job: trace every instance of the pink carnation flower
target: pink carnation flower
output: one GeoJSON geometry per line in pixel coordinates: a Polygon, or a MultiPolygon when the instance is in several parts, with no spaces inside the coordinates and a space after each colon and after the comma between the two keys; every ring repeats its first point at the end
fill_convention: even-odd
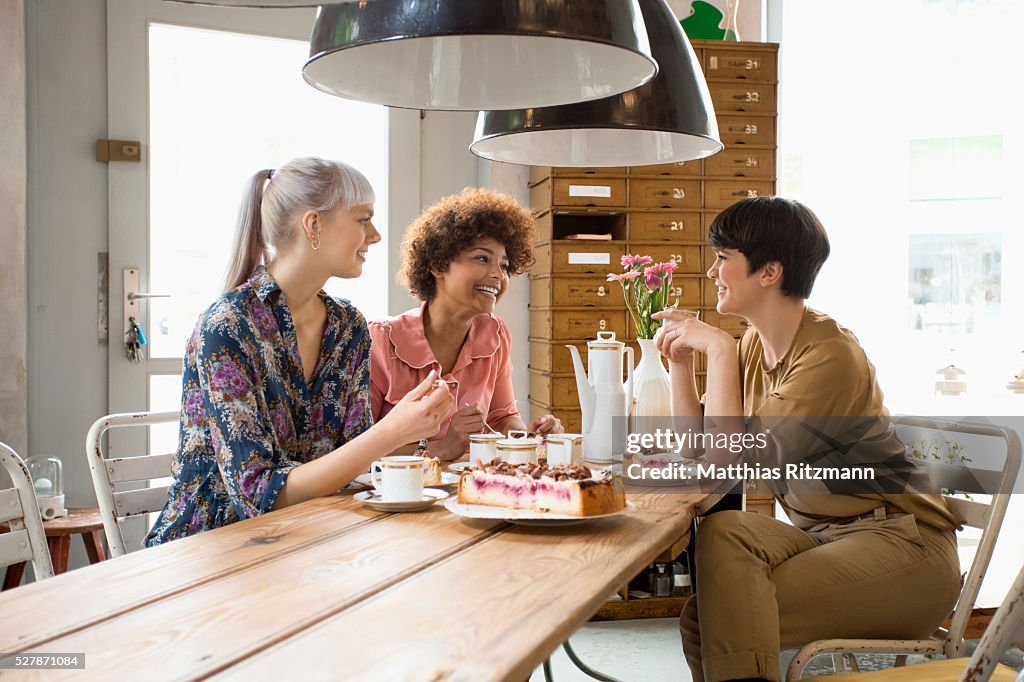
{"type": "Polygon", "coordinates": [[[661,263],[658,263],[645,268],[645,274],[649,272],[663,273],[673,272],[677,267],[677,263],[673,262],[665,262],[661,263]]]}
{"type": "Polygon", "coordinates": [[[621,257],[621,264],[623,268],[631,268],[638,266],[649,265],[653,263],[653,259],[649,256],[636,256],[627,254],[621,257]]]}
{"type": "Polygon", "coordinates": [[[670,276],[677,266],[675,262],[666,262],[652,265],[644,269],[645,282],[648,288],[655,289],[661,287],[666,277],[670,276]]]}

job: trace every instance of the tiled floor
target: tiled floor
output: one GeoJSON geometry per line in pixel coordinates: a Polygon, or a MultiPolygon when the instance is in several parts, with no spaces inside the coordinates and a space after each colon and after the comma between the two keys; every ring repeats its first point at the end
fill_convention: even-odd
{"type": "MultiPolygon", "coordinates": [[[[688,682],[691,677],[682,654],[677,619],[671,618],[587,623],[570,640],[576,653],[585,663],[601,672],[625,682],[637,681],[654,682],[661,681],[688,682]]],[[[556,682],[594,682],[591,678],[579,671],[560,648],[552,658],[553,677],[556,682]]],[[[539,668],[530,678],[531,682],[544,682],[543,672],[539,668]]]]}
{"type": "MultiPolygon", "coordinates": [[[[677,619],[672,618],[588,623],[571,638],[571,644],[578,657],[591,667],[623,682],[688,682],[692,679],[682,654],[677,619]]],[[[559,682],[594,682],[575,667],[561,648],[551,658],[554,681],[559,682]]],[[[857,656],[862,670],[873,670],[892,666],[892,656],[857,656]]],[[[815,660],[807,669],[806,676],[829,674],[832,670],[829,659],[822,657],[815,660]]],[[[1019,650],[1011,650],[1003,657],[1003,662],[1018,670],[1024,667],[1024,657],[1019,650]]],[[[538,668],[530,678],[530,682],[544,682],[543,671],[538,668]]],[[[794,652],[783,652],[782,667],[783,672],[794,652]]],[[[969,641],[967,652],[972,652],[977,641],[969,641]]],[[[924,657],[912,657],[911,663],[920,662],[924,657]]]]}

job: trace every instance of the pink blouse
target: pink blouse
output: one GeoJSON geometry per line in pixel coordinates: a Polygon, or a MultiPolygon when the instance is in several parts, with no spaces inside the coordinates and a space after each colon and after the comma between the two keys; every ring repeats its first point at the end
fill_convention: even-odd
{"type": "MultiPolygon", "coordinates": [[[[439,440],[447,433],[448,422],[455,412],[470,403],[477,403],[486,416],[486,422],[494,428],[508,417],[519,416],[512,384],[511,335],[505,323],[494,314],[480,314],[473,319],[469,332],[451,372],[441,378],[458,383],[452,387],[454,400],[449,414],[440,431],[428,440],[439,440]]],[[[375,422],[384,417],[405,395],[426,378],[429,371],[441,369],[426,338],[423,323],[424,304],[395,317],[369,323],[371,339],[370,396],[372,414],[375,422]]]]}

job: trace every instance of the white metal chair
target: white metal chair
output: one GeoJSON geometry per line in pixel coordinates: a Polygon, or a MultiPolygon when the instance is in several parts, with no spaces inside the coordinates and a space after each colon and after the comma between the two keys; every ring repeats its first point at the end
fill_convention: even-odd
{"type": "Polygon", "coordinates": [[[855,653],[879,653],[898,654],[897,665],[903,665],[908,654],[943,655],[949,659],[960,655],[964,646],[964,635],[984,576],[989,564],[1021,462],[1021,441],[1017,433],[1011,429],[985,424],[943,421],[919,417],[897,417],[892,420],[897,428],[1000,438],[1005,442],[1006,454],[1002,471],[987,472],[944,464],[925,464],[935,484],[941,488],[976,494],[997,491],[988,503],[951,497],[946,498],[951,508],[965,526],[982,529],[976,553],[966,577],[948,629],[941,628],[928,639],[914,640],[829,639],[812,642],[802,647],[792,659],[787,672],[787,680],[798,680],[806,666],[816,655],[831,654],[838,673],[847,670],[847,665],[856,670],[855,653]]]}
{"type": "Polygon", "coordinates": [[[180,414],[176,412],[146,412],[113,414],[100,418],[90,428],[84,444],[111,557],[123,556],[127,551],[120,524],[121,519],[160,511],[166,504],[168,485],[125,490],[121,488],[127,484],[145,482],[170,476],[173,454],[142,455],[107,459],[104,455],[102,444],[103,435],[110,429],[176,422],[180,414]]]}
{"type": "Polygon", "coordinates": [[[973,682],[985,682],[994,676],[1001,679],[1024,679],[1024,670],[1019,674],[998,662],[1007,649],[1024,641],[1024,569],[1022,569],[988,626],[977,648],[970,659],[961,658],[927,662],[922,664],[867,673],[832,675],[812,679],[821,682],[898,682],[902,680],[917,680],[973,682]]]}
{"type": "Polygon", "coordinates": [[[0,489],[0,522],[7,522],[10,532],[0,533],[0,567],[31,561],[36,580],[52,577],[54,574],[45,534],[32,481],[26,464],[14,450],[0,441],[0,463],[13,481],[14,488],[0,489]]]}

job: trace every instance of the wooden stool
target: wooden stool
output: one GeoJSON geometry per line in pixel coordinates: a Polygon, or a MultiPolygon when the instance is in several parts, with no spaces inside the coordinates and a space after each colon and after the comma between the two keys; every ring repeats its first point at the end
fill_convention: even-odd
{"type": "MultiPolygon", "coordinates": [[[[98,508],[70,509],[66,516],[43,522],[44,529],[55,575],[67,572],[71,535],[81,535],[90,563],[94,564],[105,559],[102,540],[103,525],[98,508]]],[[[24,562],[8,566],[3,583],[3,591],[18,586],[21,582],[25,566],[24,562]]]]}

